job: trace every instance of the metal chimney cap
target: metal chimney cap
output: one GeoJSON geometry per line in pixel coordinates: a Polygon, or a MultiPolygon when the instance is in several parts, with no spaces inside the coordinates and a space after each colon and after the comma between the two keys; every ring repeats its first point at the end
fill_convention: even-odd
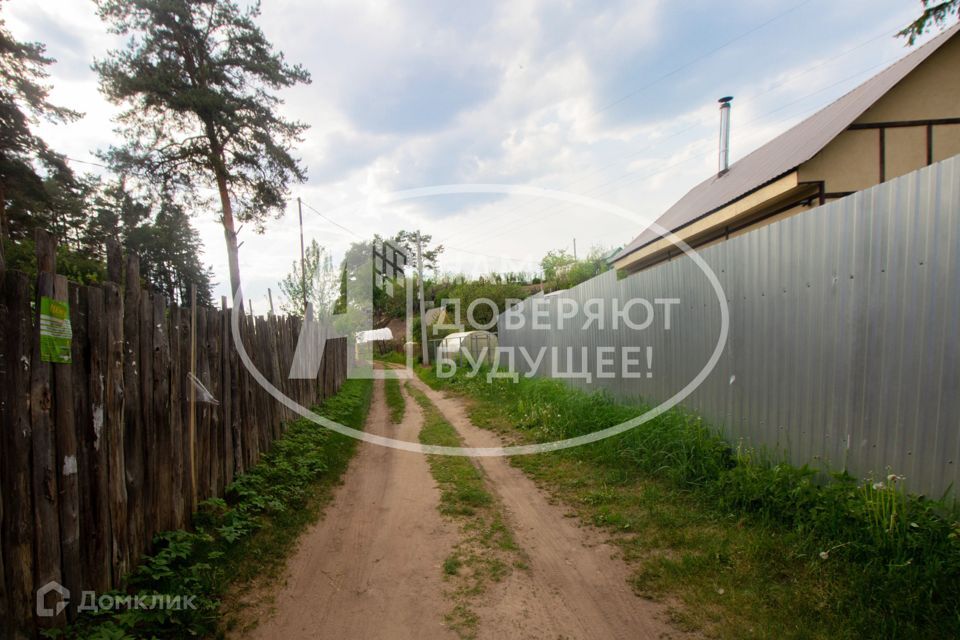
{"type": "Polygon", "coordinates": [[[731,102],[733,100],[733,96],[725,96],[727,97],[723,97],[718,100],[719,103],[724,104],[731,102]]]}

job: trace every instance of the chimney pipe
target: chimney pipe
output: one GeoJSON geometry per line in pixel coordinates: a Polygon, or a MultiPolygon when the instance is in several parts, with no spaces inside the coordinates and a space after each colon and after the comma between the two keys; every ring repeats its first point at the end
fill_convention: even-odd
{"type": "Polygon", "coordinates": [[[720,125],[719,154],[719,166],[718,177],[723,175],[729,170],[729,147],[730,125],[730,114],[732,95],[719,99],[721,120],[720,125]]]}

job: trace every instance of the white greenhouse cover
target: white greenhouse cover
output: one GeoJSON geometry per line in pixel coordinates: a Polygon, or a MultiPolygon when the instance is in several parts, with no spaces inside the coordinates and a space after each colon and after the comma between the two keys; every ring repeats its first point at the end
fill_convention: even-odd
{"type": "Polygon", "coordinates": [[[356,333],[358,343],[364,343],[383,340],[393,340],[393,335],[390,329],[386,327],[383,328],[364,331],[356,333]]]}

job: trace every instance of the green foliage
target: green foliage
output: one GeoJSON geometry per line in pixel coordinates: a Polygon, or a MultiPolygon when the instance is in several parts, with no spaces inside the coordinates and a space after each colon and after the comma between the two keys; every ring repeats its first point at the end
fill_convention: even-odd
{"type": "MultiPolygon", "coordinates": [[[[308,506],[322,487],[328,487],[343,474],[358,442],[302,419],[289,424],[285,433],[249,472],[240,476],[227,488],[225,497],[204,501],[193,516],[193,531],[172,531],[159,534],[154,539],[154,554],[143,559],[140,566],[127,578],[125,590],[111,594],[118,597],[160,594],[194,596],[195,609],[172,610],[156,609],[131,609],[84,614],[75,625],[63,630],[48,631],[46,636],[96,640],[111,638],[163,638],[206,637],[217,633],[220,615],[221,598],[232,581],[252,578],[268,564],[283,561],[299,535],[317,513],[308,506]]],[[[330,419],[358,429],[363,427],[372,388],[370,380],[348,380],[336,395],[325,400],[318,411],[330,419]]]]}
{"type": "Polygon", "coordinates": [[[259,232],[271,215],[282,215],[290,181],[303,182],[306,174],[291,152],[293,144],[300,141],[307,125],[284,119],[279,112],[282,101],[272,92],[309,81],[309,73],[299,65],[289,65],[271,45],[255,21],[261,11],[257,2],[242,9],[233,0],[97,0],[98,13],[113,33],[128,37],[123,49],[111,51],[106,59],[94,61],[105,97],[126,108],[118,119],[125,144],[112,147],[103,156],[113,169],[160,190],[178,194],[187,201],[206,205],[205,189],[215,189],[219,197],[230,269],[231,291],[239,289],[239,263],[235,221],[250,223],[259,232]]]}
{"type": "MultiPolygon", "coordinates": [[[[417,262],[417,231],[411,231],[401,230],[388,240],[406,255],[408,264],[416,268],[417,262]]],[[[431,247],[433,236],[429,234],[420,234],[421,254],[424,268],[435,272],[437,268],[439,257],[445,249],[441,243],[431,247]]],[[[377,240],[382,239],[377,236],[377,240]]]]}
{"type": "Polygon", "coordinates": [[[279,288],[287,297],[281,308],[288,314],[303,317],[304,313],[304,298],[311,304],[314,310],[314,317],[324,318],[332,314],[340,283],[329,253],[314,238],[304,250],[304,269],[301,269],[301,260],[292,261],[291,272],[280,281],[279,288]]]}
{"type": "MultiPolygon", "coordinates": [[[[476,305],[473,312],[473,323],[468,320],[467,310],[473,302],[480,299],[489,299],[496,305],[496,309],[501,313],[512,305],[511,301],[521,300],[529,294],[520,283],[500,282],[485,279],[474,281],[458,280],[436,283],[432,292],[437,305],[442,304],[444,299],[459,301],[460,311],[460,323],[468,330],[478,329],[496,320],[493,309],[486,303],[476,305]]],[[[450,304],[447,308],[448,313],[447,324],[455,323],[454,305],[450,304]]],[[[441,338],[446,332],[434,331],[432,326],[428,334],[428,339],[441,338]]],[[[415,332],[414,336],[418,338],[419,334],[415,332]]]]}
{"type": "Polygon", "coordinates": [[[309,75],[300,65],[289,65],[267,40],[255,22],[260,10],[256,3],[243,10],[233,1],[143,0],[97,0],[98,13],[114,33],[129,37],[124,49],[109,52],[107,59],[94,62],[106,98],[128,107],[119,119],[129,144],[112,150],[107,157],[149,179],[156,177],[184,189],[217,186],[217,173],[223,171],[238,219],[260,225],[271,212],[281,212],[289,178],[303,180],[303,172],[290,153],[290,144],[299,139],[307,125],[282,119],[278,112],[281,101],[269,91],[309,82],[309,75]]]}
{"type": "Polygon", "coordinates": [[[397,378],[386,378],[384,387],[385,397],[390,413],[390,418],[393,424],[398,424],[403,421],[405,410],[405,400],[401,390],[400,383],[397,378]]]}
{"type": "Polygon", "coordinates": [[[46,55],[44,45],[37,42],[22,42],[13,38],[0,14],[0,142],[0,240],[27,238],[39,224],[49,229],[55,219],[63,215],[63,192],[78,187],[76,181],[63,156],[52,151],[43,140],[31,130],[39,120],[63,123],[73,121],[82,114],[54,105],[48,99],[49,92],[47,67],[55,61],[46,55]]]}
{"type": "Polygon", "coordinates": [[[920,0],[923,10],[920,16],[913,22],[898,33],[898,37],[906,37],[909,45],[913,45],[918,37],[922,36],[934,25],[943,28],[951,16],[960,16],[960,0],[920,0]]]}
{"type": "Polygon", "coordinates": [[[560,274],[567,268],[575,262],[575,258],[564,249],[552,250],[547,253],[541,261],[541,267],[543,271],[545,280],[550,282],[555,281],[560,274]]]}
{"type": "MultiPolygon", "coordinates": [[[[103,282],[105,275],[105,266],[103,262],[85,252],[73,250],[69,245],[58,245],[57,252],[57,272],[72,281],[82,284],[95,284],[103,282]]],[[[26,239],[21,241],[4,243],[4,254],[6,262],[8,268],[21,271],[31,276],[36,276],[36,266],[35,246],[33,240],[26,239]]]]}
{"type": "MultiPolygon", "coordinates": [[[[797,468],[762,452],[731,448],[718,433],[694,416],[674,409],[621,435],[556,455],[596,465],[620,476],[641,473],[668,480],[669,484],[702,499],[720,514],[730,514],[789,534],[796,547],[791,551],[815,567],[829,562],[841,601],[829,603],[854,636],[875,638],[898,637],[952,637],[960,635],[960,512],[953,502],[906,494],[900,477],[893,475],[863,484],[842,473],[829,480],[808,467],[797,468]]],[[[612,426],[641,414],[647,407],[620,405],[604,394],[586,394],[553,380],[523,378],[516,384],[502,379],[487,383],[485,375],[439,379],[434,369],[420,369],[421,377],[434,388],[449,387],[476,397],[487,411],[499,411],[531,441],[544,442],[573,437],[612,426]]]]}
{"type": "Polygon", "coordinates": [[[544,280],[550,284],[550,290],[559,290],[571,288],[604,272],[610,268],[605,257],[611,252],[600,247],[594,247],[585,259],[575,259],[563,249],[551,251],[540,261],[544,272],[544,280]]]}
{"type": "MultiPolygon", "coordinates": [[[[500,504],[487,488],[485,475],[469,457],[430,455],[428,459],[431,472],[440,489],[441,497],[438,508],[441,513],[460,523],[461,539],[444,562],[442,568],[445,578],[452,581],[456,587],[446,593],[454,602],[453,610],[445,616],[449,626],[464,640],[475,638],[479,619],[473,609],[473,601],[485,594],[488,583],[501,581],[515,568],[526,568],[526,557],[519,548],[505,523],[500,504]]],[[[451,446],[463,446],[456,430],[423,393],[407,382],[407,391],[423,409],[424,423],[419,436],[420,442],[426,445],[451,446]]]]}
{"type": "Polygon", "coordinates": [[[374,353],[374,360],[392,364],[406,365],[406,357],[403,352],[395,351],[388,351],[385,353],[374,353]]]}

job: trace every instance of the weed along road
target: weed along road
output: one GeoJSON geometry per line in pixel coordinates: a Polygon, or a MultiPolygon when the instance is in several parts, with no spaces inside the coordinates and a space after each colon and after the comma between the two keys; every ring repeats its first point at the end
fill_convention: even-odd
{"type": "MultiPolygon", "coordinates": [[[[266,640],[277,638],[456,638],[444,625],[445,604],[442,565],[447,550],[456,542],[456,527],[443,519],[436,507],[440,496],[423,456],[364,443],[344,478],[344,482],[326,510],[321,521],[304,534],[294,555],[289,560],[285,583],[277,596],[275,614],[255,630],[252,637],[266,640]]],[[[416,440],[422,419],[416,407],[409,406],[401,424],[391,424],[381,380],[377,382],[365,430],[402,439],[416,440]]]]}
{"type": "MultiPolygon", "coordinates": [[[[302,536],[268,614],[246,637],[265,639],[286,638],[442,639],[453,638],[633,639],[685,636],[667,624],[666,606],[635,596],[628,582],[628,568],[601,532],[579,525],[504,458],[477,459],[428,456],[363,443],[320,521],[302,536]]],[[[376,382],[366,430],[404,440],[497,447],[498,437],[471,424],[461,400],[430,389],[419,380],[376,382]]]]}

